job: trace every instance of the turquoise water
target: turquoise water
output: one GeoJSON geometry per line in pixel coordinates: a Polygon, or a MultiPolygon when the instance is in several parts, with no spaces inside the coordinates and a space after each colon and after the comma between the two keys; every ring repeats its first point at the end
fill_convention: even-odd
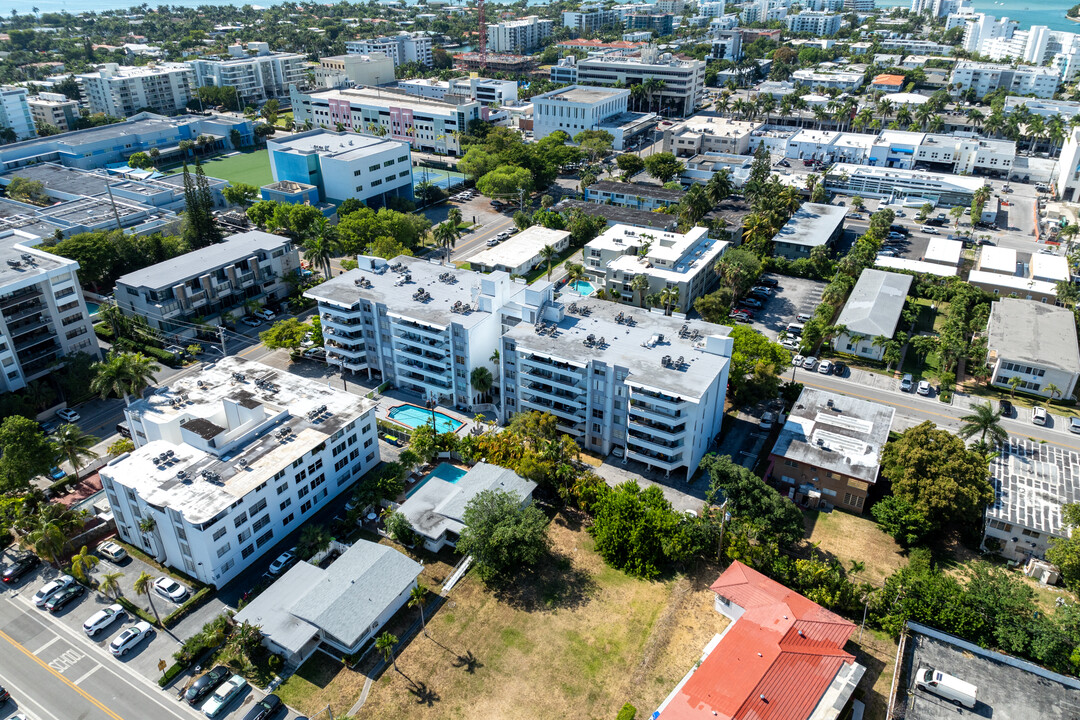
{"type": "Polygon", "coordinates": [[[1066,19],[1065,14],[1068,9],[1076,4],[1075,0],[1045,0],[1041,2],[1034,2],[1030,0],[972,0],[976,11],[994,15],[999,18],[1004,17],[1018,21],[1021,30],[1026,30],[1035,25],[1044,25],[1053,30],[1072,32],[1080,32],[1080,24],[1066,19]]]}
{"type": "Polygon", "coordinates": [[[456,484],[468,471],[444,462],[435,467],[432,471],[427,474],[411,489],[407,492],[406,497],[410,496],[414,493],[429,480],[434,477],[442,480],[451,484],[456,484]]]}
{"type": "Polygon", "coordinates": [[[88,310],[89,316],[94,317],[98,312],[99,308],[99,304],[88,300],[86,304],[88,310]]]}
{"type": "MultiPolygon", "coordinates": [[[[389,418],[410,428],[415,428],[425,425],[430,425],[432,420],[432,412],[425,408],[408,404],[393,407],[388,413],[389,418]]],[[[463,426],[463,422],[436,411],[435,415],[436,421],[436,429],[437,433],[450,432],[455,432],[463,426]]]]}
{"type": "Polygon", "coordinates": [[[592,294],[596,291],[596,287],[589,281],[576,281],[576,282],[568,284],[569,287],[578,293],[583,296],[588,296],[592,294]]]}

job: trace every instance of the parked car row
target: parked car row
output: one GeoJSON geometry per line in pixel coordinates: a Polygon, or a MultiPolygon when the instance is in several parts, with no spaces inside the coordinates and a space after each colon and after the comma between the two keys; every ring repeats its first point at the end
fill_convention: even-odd
{"type": "Polygon", "coordinates": [[[516,227],[514,227],[501,232],[489,239],[486,244],[489,247],[493,247],[505,240],[511,237],[511,236],[519,231],[516,227]]]}
{"type": "Polygon", "coordinates": [[[462,191],[452,196],[451,196],[450,200],[456,202],[465,202],[472,199],[477,195],[476,190],[468,190],[462,191]]]}
{"type": "Polygon", "coordinates": [[[807,370],[815,370],[820,374],[826,375],[833,374],[841,376],[846,372],[847,368],[846,364],[840,361],[821,360],[820,363],[817,358],[813,356],[805,356],[798,354],[792,358],[792,365],[796,367],[800,367],[807,370]]]}

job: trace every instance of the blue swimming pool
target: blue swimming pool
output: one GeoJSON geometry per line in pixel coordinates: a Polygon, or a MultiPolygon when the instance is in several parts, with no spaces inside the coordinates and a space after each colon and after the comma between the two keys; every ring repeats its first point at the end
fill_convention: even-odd
{"type": "Polygon", "coordinates": [[[440,463],[440,464],[418,481],[414,487],[407,492],[406,497],[410,496],[414,493],[429,480],[432,478],[437,478],[442,480],[451,484],[456,484],[468,471],[447,463],[440,463]]]}
{"type": "Polygon", "coordinates": [[[93,301],[87,300],[86,304],[88,311],[90,317],[97,315],[99,308],[99,304],[93,301]]]}
{"type": "Polygon", "coordinates": [[[568,284],[568,287],[583,296],[588,296],[592,294],[596,291],[596,287],[589,281],[580,280],[568,284]]]}
{"type": "MultiPolygon", "coordinates": [[[[409,404],[403,404],[390,409],[388,413],[389,419],[411,428],[415,428],[432,424],[432,412],[425,408],[409,404]]],[[[452,432],[457,432],[465,423],[437,411],[434,413],[436,421],[436,429],[437,433],[452,432]]]]}

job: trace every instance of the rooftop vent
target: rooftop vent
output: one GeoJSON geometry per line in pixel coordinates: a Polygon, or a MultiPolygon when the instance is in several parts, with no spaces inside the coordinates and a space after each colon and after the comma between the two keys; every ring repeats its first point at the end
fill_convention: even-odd
{"type": "Polygon", "coordinates": [[[248,461],[246,459],[242,458],[238,460],[238,465],[241,467],[245,467],[248,465],[248,461]]]}

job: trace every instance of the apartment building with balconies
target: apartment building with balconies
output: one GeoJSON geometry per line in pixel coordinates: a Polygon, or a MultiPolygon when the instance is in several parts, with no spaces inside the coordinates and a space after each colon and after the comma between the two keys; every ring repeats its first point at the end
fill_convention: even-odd
{"type": "MultiPolygon", "coordinates": [[[[308,290],[305,295],[318,301],[328,363],[353,372],[359,372],[425,398],[434,398],[443,404],[467,408],[488,402],[471,388],[470,377],[475,368],[486,367],[495,375],[496,369],[490,358],[502,331],[504,309],[525,287],[512,281],[508,272],[495,272],[487,275],[402,256],[389,261],[380,258],[359,256],[359,267],[308,290]]],[[[521,301],[508,311],[520,315],[521,301]]]]}
{"type": "Polygon", "coordinates": [[[721,427],[732,345],[727,327],[649,312],[586,297],[569,302],[565,298],[549,307],[554,321],[531,324],[523,322],[509,328],[500,338],[499,370],[502,381],[501,413],[504,420],[518,412],[537,411],[554,414],[559,430],[573,437],[584,450],[603,455],[611,453],[672,475],[681,473],[690,478],[721,427]]]}
{"type": "Polygon", "coordinates": [[[41,241],[37,237],[21,230],[0,230],[0,393],[22,389],[28,383],[49,373],[64,356],[82,352],[97,357],[99,353],[86,305],[76,274],[78,263],[43,251],[35,247],[41,241]]]}
{"type": "Polygon", "coordinates": [[[708,228],[696,227],[684,234],[619,224],[611,227],[584,247],[584,267],[593,282],[604,288],[608,298],[617,298],[626,303],[640,305],[646,296],[655,294],[669,288],[678,288],[678,297],[671,307],[682,314],[692,308],[694,300],[712,291],[718,280],[715,264],[731,244],[727,241],[710,238],[708,228]],[[648,280],[648,287],[642,291],[634,291],[632,283],[639,274],[648,280]]]}
{"type": "Polygon", "coordinates": [[[487,25],[487,51],[495,53],[508,53],[522,55],[532,53],[540,48],[544,40],[551,36],[554,28],[554,21],[549,19],[542,19],[537,16],[529,16],[519,19],[506,21],[487,25]]]}
{"type": "Polygon", "coordinates": [[[189,62],[197,86],[234,87],[242,103],[259,105],[269,99],[285,97],[289,92],[290,85],[304,86],[307,81],[307,58],[303,54],[270,51],[267,43],[251,42],[245,48],[239,44],[228,46],[229,58],[199,58],[189,62]]]}
{"type": "Polygon", "coordinates": [[[684,60],[667,53],[662,54],[652,45],[642,50],[639,57],[605,56],[590,57],[577,62],[577,84],[582,85],[594,85],[611,86],[621,83],[620,87],[628,88],[652,78],[664,81],[664,86],[656,91],[649,98],[649,110],[656,110],[663,115],[689,116],[704,102],[704,77],[706,62],[698,60],[684,60]]]}
{"type": "Polygon", "coordinates": [[[222,242],[124,275],[116,281],[115,296],[118,307],[125,314],[143,317],[151,327],[178,341],[193,337],[197,332],[196,319],[212,324],[221,324],[224,315],[229,314],[235,317],[246,314],[248,305],[272,303],[285,298],[291,288],[284,278],[300,269],[299,253],[289,238],[256,231],[235,234],[222,242]]]}
{"type": "Polygon", "coordinates": [[[52,125],[64,132],[68,132],[74,128],[75,121],[79,118],[79,103],[60,93],[41,92],[36,96],[28,98],[27,102],[34,122],[52,125]]]}
{"type": "Polygon", "coordinates": [[[93,72],[76,76],[82,86],[92,113],[100,113],[119,118],[129,117],[146,108],[168,115],[184,111],[188,103],[194,96],[196,75],[187,63],[162,63],[145,66],[121,66],[115,63],[107,63],[93,72]]]}
{"type": "Polygon", "coordinates": [[[37,133],[33,114],[30,107],[26,88],[14,86],[2,86],[0,90],[0,127],[6,127],[13,131],[17,140],[23,140],[36,137],[37,133]]]}
{"type": "MultiPolygon", "coordinates": [[[[391,58],[395,67],[405,63],[414,62],[426,67],[433,66],[432,38],[422,33],[402,32],[396,35],[346,41],[345,49],[348,54],[358,54],[369,55],[373,53],[382,53],[391,58]]],[[[393,80],[392,75],[387,81],[393,80]]]]}
{"type": "Polygon", "coordinates": [[[120,537],[162,563],[218,588],[236,577],[380,462],[374,401],[329,387],[325,382],[306,378],[237,357],[226,357],[194,374],[171,380],[170,385],[124,409],[136,449],[111,461],[99,471],[120,537]]]}

